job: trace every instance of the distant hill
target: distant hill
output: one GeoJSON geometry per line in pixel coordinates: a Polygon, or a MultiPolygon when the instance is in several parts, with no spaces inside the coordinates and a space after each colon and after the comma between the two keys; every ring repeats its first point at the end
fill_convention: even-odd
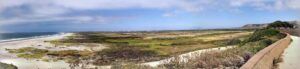
{"type": "MultiPolygon", "coordinates": [[[[269,24],[270,23],[265,23],[261,24],[247,24],[241,27],[243,29],[259,29],[267,27],[269,24]]],[[[293,24],[299,28],[300,26],[300,22],[298,21],[287,21],[292,24],[293,24]]]]}
{"type": "Polygon", "coordinates": [[[297,28],[294,30],[292,35],[295,35],[300,36],[300,21],[292,21],[291,23],[295,25],[297,28]]]}
{"type": "Polygon", "coordinates": [[[300,21],[290,21],[291,24],[293,24],[299,28],[300,24],[300,21]]]}
{"type": "Polygon", "coordinates": [[[247,24],[241,27],[243,29],[259,29],[264,28],[268,26],[268,24],[247,24]]]}

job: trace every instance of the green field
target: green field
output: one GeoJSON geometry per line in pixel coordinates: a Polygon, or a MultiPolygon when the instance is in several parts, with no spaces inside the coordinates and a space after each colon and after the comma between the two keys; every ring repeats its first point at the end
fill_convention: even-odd
{"type": "Polygon", "coordinates": [[[68,44],[72,47],[72,44],[83,43],[98,43],[105,44],[109,46],[109,48],[99,51],[96,52],[95,57],[100,57],[95,64],[100,65],[107,64],[111,64],[113,60],[114,61],[123,62],[144,62],[158,60],[165,58],[192,51],[197,50],[227,46],[234,45],[236,44],[232,41],[239,41],[242,39],[244,39],[252,33],[251,31],[224,31],[220,30],[222,31],[184,31],[162,32],[143,32],[121,33],[90,33],[77,33],[76,35],[72,36],[71,35],[68,39],[58,40],[52,41],[52,43],[59,44],[68,44]]]}
{"type": "Polygon", "coordinates": [[[99,65],[107,65],[117,63],[138,63],[159,60],[170,57],[189,52],[197,50],[212,48],[238,45],[243,40],[247,39],[251,35],[253,31],[241,30],[208,30],[206,31],[175,31],[153,32],[125,32],[121,33],[101,32],[87,32],[77,33],[64,39],[48,41],[56,46],[66,45],[69,46],[73,46],[83,44],[104,44],[107,48],[97,51],[84,51],[72,50],[52,51],[45,49],[39,49],[31,47],[22,48],[18,49],[6,49],[11,53],[16,53],[18,57],[33,59],[40,59],[45,61],[58,60],[64,60],[71,63],[80,61],[85,60],[93,60],[92,64],[99,65]],[[43,57],[53,57],[46,59],[43,57]]]}

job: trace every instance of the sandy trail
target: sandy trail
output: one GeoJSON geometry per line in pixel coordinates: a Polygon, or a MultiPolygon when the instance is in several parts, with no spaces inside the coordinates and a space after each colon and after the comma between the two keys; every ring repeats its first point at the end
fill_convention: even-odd
{"type": "Polygon", "coordinates": [[[277,68],[284,69],[299,69],[300,67],[300,62],[299,57],[300,59],[300,52],[299,54],[300,50],[300,37],[292,36],[293,41],[287,49],[285,49],[285,51],[282,55],[283,62],[279,63],[279,67],[277,68]]]}

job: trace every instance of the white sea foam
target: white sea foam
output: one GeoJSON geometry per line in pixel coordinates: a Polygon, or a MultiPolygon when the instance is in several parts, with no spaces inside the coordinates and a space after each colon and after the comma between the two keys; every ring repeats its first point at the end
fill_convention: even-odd
{"type": "Polygon", "coordinates": [[[57,36],[67,34],[71,34],[69,33],[59,33],[57,34],[47,35],[35,36],[22,38],[16,38],[10,39],[0,40],[0,43],[7,42],[15,41],[26,40],[31,39],[42,38],[46,37],[57,36]]]}

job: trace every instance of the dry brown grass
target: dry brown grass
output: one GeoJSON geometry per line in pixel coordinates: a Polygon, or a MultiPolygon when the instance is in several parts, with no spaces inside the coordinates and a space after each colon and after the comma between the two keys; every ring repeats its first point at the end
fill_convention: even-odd
{"type": "Polygon", "coordinates": [[[200,39],[205,41],[206,42],[212,41],[223,40],[229,39],[236,38],[243,36],[246,36],[252,33],[253,32],[242,32],[238,33],[226,34],[220,35],[222,36],[218,35],[213,35],[205,37],[199,37],[196,39],[200,39]]]}
{"type": "Polygon", "coordinates": [[[192,54],[196,56],[192,57],[188,57],[188,61],[187,62],[183,62],[179,59],[172,59],[171,62],[168,62],[160,66],[165,67],[168,69],[193,69],[202,68],[206,69],[219,68],[237,68],[241,66],[248,58],[247,56],[251,56],[252,54],[248,52],[247,51],[240,48],[234,48],[232,49],[231,49],[223,51],[209,51],[204,53],[196,54],[192,54]]]}
{"type": "MultiPolygon", "coordinates": [[[[267,29],[268,30],[262,29],[264,30],[259,30],[257,31],[248,38],[244,39],[241,40],[243,41],[238,41],[234,40],[233,44],[238,43],[240,43],[236,45],[241,45],[237,47],[221,51],[209,51],[201,53],[195,53],[191,54],[194,56],[190,57],[184,57],[184,59],[182,59],[182,55],[180,58],[179,56],[174,58],[169,61],[167,61],[159,66],[154,68],[155,69],[237,69],[240,67],[254,55],[254,54],[263,49],[274,42],[282,38],[283,38],[284,35],[275,30],[271,30],[267,29]]],[[[129,65],[126,64],[124,65],[120,65],[121,67],[119,68],[125,68],[129,65]]],[[[227,34],[223,34],[220,38],[226,38],[227,34]]],[[[208,36],[205,37],[212,37],[210,38],[217,37],[219,36],[212,35],[208,36]]],[[[149,67],[145,66],[147,68],[142,68],[145,69],[153,69],[153,67],[149,67]]],[[[129,67],[136,66],[134,65],[130,65],[129,67]]],[[[230,35],[228,35],[229,37],[227,38],[230,38],[230,35]]],[[[136,67],[141,67],[140,65],[136,67]]],[[[207,44],[211,44],[213,43],[209,43],[207,44]]]]}

